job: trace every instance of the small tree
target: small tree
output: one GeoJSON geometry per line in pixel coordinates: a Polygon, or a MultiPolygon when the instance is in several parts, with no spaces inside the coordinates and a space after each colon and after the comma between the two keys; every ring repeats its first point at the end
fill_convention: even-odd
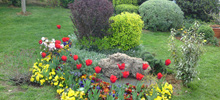
{"type": "Polygon", "coordinates": [[[198,67],[198,63],[199,59],[203,52],[202,45],[203,47],[203,42],[204,34],[202,33],[197,33],[199,26],[198,22],[195,22],[195,23],[190,29],[186,30],[183,31],[181,41],[184,43],[178,47],[178,49],[174,40],[175,39],[176,31],[175,29],[171,29],[170,44],[170,51],[172,52],[171,55],[174,61],[174,65],[177,72],[177,73],[176,77],[183,80],[184,84],[185,85],[190,82],[194,80],[192,79],[195,78],[198,72],[196,70],[197,65],[198,67]]]}

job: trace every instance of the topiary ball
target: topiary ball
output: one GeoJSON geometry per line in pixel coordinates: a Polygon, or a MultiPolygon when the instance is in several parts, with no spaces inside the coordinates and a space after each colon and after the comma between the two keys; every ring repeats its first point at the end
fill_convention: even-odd
{"type": "Polygon", "coordinates": [[[197,33],[204,33],[204,39],[206,39],[206,40],[214,37],[214,33],[213,29],[209,26],[205,25],[201,25],[198,30],[197,33]]]}
{"type": "Polygon", "coordinates": [[[145,25],[144,28],[147,29],[155,31],[168,31],[172,28],[177,28],[181,26],[183,21],[184,16],[182,15],[184,14],[181,10],[179,6],[172,1],[164,0],[149,0],[140,5],[139,10],[140,15],[141,15],[145,25]]]}

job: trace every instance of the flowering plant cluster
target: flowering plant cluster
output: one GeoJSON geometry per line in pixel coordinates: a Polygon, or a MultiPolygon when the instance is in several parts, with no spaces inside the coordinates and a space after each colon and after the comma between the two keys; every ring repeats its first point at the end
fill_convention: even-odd
{"type": "MultiPolygon", "coordinates": [[[[144,75],[137,73],[135,78],[139,81],[136,87],[128,83],[126,84],[116,86],[114,83],[119,79],[115,75],[111,75],[110,79],[110,83],[102,81],[99,77],[99,75],[101,72],[102,68],[94,65],[92,60],[88,59],[84,61],[82,61],[80,56],[73,54],[69,52],[69,48],[71,47],[72,43],[68,37],[62,38],[62,42],[59,40],[52,39],[50,42],[47,38],[43,37],[39,42],[42,48],[41,56],[30,70],[32,74],[30,81],[38,83],[41,85],[48,84],[57,88],[57,92],[60,96],[61,100],[93,100],[91,99],[98,100],[112,100],[116,99],[121,100],[125,99],[126,100],[137,100],[142,99],[140,100],[150,99],[148,100],[157,99],[155,100],[169,99],[171,98],[172,90],[172,85],[164,82],[163,75],[160,73],[158,73],[158,78],[159,80],[157,84],[149,86],[145,85],[141,81],[144,75]]],[[[129,75],[129,71],[123,71],[121,74],[123,78],[127,78],[129,75]]],[[[118,65],[119,70],[124,70],[126,66],[125,67],[125,63],[119,64],[118,65]]],[[[143,64],[142,69],[145,70],[148,68],[149,64],[143,64]]],[[[164,63],[168,66],[171,62],[169,60],[164,63]]],[[[57,28],[60,29],[61,25],[57,28]]]]}

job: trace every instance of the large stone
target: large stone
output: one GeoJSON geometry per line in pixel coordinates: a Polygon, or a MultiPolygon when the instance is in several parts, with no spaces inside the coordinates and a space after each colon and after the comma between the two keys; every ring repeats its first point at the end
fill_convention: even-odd
{"type": "Polygon", "coordinates": [[[130,76],[135,77],[136,77],[136,73],[140,73],[144,75],[148,74],[151,69],[150,65],[146,70],[144,70],[142,69],[143,63],[147,63],[149,66],[149,63],[145,61],[144,61],[140,58],[131,57],[125,54],[121,53],[116,53],[109,56],[109,57],[105,59],[101,59],[99,63],[98,64],[102,69],[103,74],[107,77],[110,77],[112,75],[118,76],[116,77],[118,78],[122,76],[122,73],[121,72],[125,71],[129,71],[130,75],[130,76]],[[119,69],[117,64],[118,64],[122,65],[120,64],[125,63],[125,68],[126,69],[122,70],[119,69]]]}

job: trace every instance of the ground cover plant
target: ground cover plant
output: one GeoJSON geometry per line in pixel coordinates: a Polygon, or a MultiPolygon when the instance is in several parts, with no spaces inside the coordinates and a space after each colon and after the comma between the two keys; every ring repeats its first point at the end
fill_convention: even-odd
{"type": "MultiPolygon", "coordinates": [[[[0,56],[4,59],[0,59],[1,68],[0,79],[0,92],[1,96],[0,99],[4,100],[13,99],[19,100],[42,99],[56,99],[56,89],[46,85],[42,87],[36,87],[28,85],[14,86],[11,82],[7,80],[8,74],[2,72],[9,72],[9,66],[11,66],[10,69],[25,68],[32,67],[36,57],[31,56],[32,54],[39,55],[39,51],[33,51],[33,50],[29,53],[20,49],[35,49],[40,44],[32,41],[38,41],[42,36],[49,37],[53,37],[61,40],[60,36],[61,37],[67,37],[68,34],[72,33],[72,24],[69,19],[69,14],[67,9],[63,9],[55,8],[54,9],[38,7],[30,6],[27,7],[32,14],[31,16],[20,16],[16,15],[16,12],[20,12],[20,8],[10,8],[1,5],[0,12],[5,14],[0,16],[0,25],[2,30],[0,32],[1,35],[0,40],[1,41],[0,56]],[[61,33],[57,32],[56,27],[57,23],[61,23],[61,33]],[[52,16],[48,23],[47,15],[49,14],[52,16]],[[26,56],[25,54],[23,57],[19,54],[22,54],[21,51],[25,52],[26,56]],[[24,59],[17,60],[17,56],[19,56],[24,59]],[[22,64],[26,60],[26,65],[22,64]],[[22,37],[26,36],[25,41],[22,37]],[[12,60],[17,61],[12,63],[12,60]],[[58,12],[55,15],[54,12],[58,12]],[[17,41],[11,41],[12,39],[17,41]],[[13,67],[17,65],[19,67],[13,67]],[[10,52],[16,53],[14,54],[10,52]],[[9,57],[5,56],[8,55],[9,57]]],[[[210,46],[205,46],[206,50],[204,54],[201,58],[200,65],[198,66],[198,70],[201,73],[197,76],[201,79],[200,80],[196,80],[188,85],[190,88],[183,87],[181,91],[178,92],[179,95],[174,95],[173,100],[183,100],[188,99],[195,100],[199,99],[203,100],[210,99],[216,100],[220,98],[218,89],[220,88],[217,84],[219,83],[219,69],[219,65],[218,60],[220,56],[218,47],[210,46]]],[[[143,47],[148,51],[155,54],[157,58],[161,59],[165,61],[169,56],[168,45],[167,47],[168,41],[169,33],[157,32],[152,32],[144,31],[141,38],[143,47]]],[[[176,40],[178,44],[182,44],[180,41],[176,40]]],[[[84,52],[79,50],[75,50],[79,52],[84,52]]],[[[89,51],[83,50],[86,51],[89,55],[89,51]]]]}

